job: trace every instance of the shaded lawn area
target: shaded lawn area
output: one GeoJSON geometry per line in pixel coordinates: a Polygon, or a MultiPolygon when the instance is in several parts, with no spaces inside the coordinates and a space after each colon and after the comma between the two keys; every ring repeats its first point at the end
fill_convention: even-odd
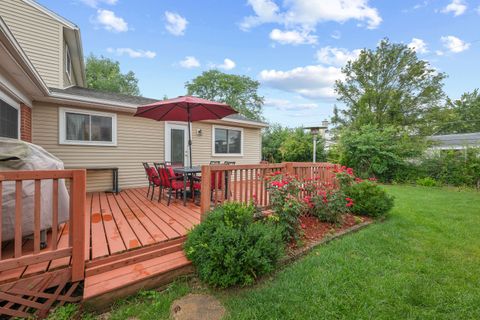
{"type": "MultiPolygon", "coordinates": [[[[405,186],[387,186],[387,191],[396,197],[395,206],[387,220],[318,248],[304,258],[283,269],[252,288],[210,292],[221,300],[228,310],[228,319],[373,319],[480,319],[480,192],[405,186]]],[[[170,302],[193,290],[187,282],[177,282],[164,294],[149,293],[119,303],[112,312],[110,319],[125,319],[134,316],[140,319],[168,318],[170,302]]]]}

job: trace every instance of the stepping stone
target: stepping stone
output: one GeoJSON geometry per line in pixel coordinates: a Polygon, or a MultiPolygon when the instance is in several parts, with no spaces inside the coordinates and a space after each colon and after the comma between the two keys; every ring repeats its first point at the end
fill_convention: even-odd
{"type": "Polygon", "coordinates": [[[210,295],[198,294],[190,294],[173,302],[170,310],[172,318],[176,320],[220,320],[225,314],[225,309],[217,299],[210,295]]]}

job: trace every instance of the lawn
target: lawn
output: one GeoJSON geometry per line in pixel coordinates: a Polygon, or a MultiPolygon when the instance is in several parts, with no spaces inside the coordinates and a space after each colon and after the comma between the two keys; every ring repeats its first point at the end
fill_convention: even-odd
{"type": "MultiPolygon", "coordinates": [[[[266,279],[252,288],[210,292],[221,300],[228,310],[228,319],[425,319],[480,319],[480,193],[472,191],[458,191],[451,189],[402,186],[387,186],[388,192],[396,196],[396,205],[386,220],[375,224],[357,233],[349,235],[318,248],[310,254],[266,279]]],[[[113,309],[110,319],[126,319],[133,316],[140,319],[168,318],[168,309],[171,301],[191,291],[207,290],[193,286],[190,282],[180,281],[171,286],[166,293],[148,292],[117,304],[113,309]]]]}

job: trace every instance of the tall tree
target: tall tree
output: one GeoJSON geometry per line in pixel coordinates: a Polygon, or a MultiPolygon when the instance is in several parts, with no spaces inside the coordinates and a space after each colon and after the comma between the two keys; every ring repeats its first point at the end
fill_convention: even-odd
{"type": "Polygon", "coordinates": [[[109,92],[114,92],[132,95],[139,95],[140,93],[138,85],[138,80],[135,75],[134,72],[130,71],[125,74],[121,73],[119,62],[103,57],[104,56],[97,57],[92,54],[87,57],[86,64],[86,73],[87,87],[109,92]]]}
{"type": "Polygon", "coordinates": [[[230,105],[241,114],[250,119],[258,120],[262,120],[262,110],[264,98],[258,94],[259,82],[254,80],[247,76],[235,75],[223,73],[217,70],[210,70],[204,72],[191,81],[186,83],[185,86],[189,95],[195,95],[207,99],[226,103],[230,105]]]}
{"type": "Polygon", "coordinates": [[[450,133],[461,133],[480,132],[480,94],[479,89],[476,89],[472,92],[467,92],[462,95],[460,99],[456,100],[448,100],[448,113],[450,116],[447,121],[440,122],[438,125],[439,129],[439,133],[449,134],[450,133]]]}
{"type": "Polygon", "coordinates": [[[342,70],[345,80],[337,80],[335,84],[335,90],[340,99],[345,105],[345,109],[337,111],[336,117],[333,119],[337,125],[357,128],[367,124],[375,125],[381,128],[390,125],[401,127],[415,133],[420,132],[425,124],[425,115],[431,110],[442,104],[444,98],[443,85],[445,74],[438,72],[425,61],[418,58],[415,52],[406,45],[392,43],[387,39],[383,39],[375,50],[363,49],[356,61],[349,61],[342,70]]]}

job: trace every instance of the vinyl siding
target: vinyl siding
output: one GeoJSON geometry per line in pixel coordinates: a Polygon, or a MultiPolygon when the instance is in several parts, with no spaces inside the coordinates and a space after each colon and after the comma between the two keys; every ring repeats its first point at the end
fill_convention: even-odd
{"type": "Polygon", "coordinates": [[[0,10],[0,14],[27,55],[41,76],[48,86],[59,87],[63,85],[61,78],[62,72],[61,64],[63,51],[61,48],[63,42],[62,37],[63,28],[61,24],[46,14],[20,0],[1,0],[0,10]]]}
{"type": "MultiPolygon", "coordinates": [[[[117,147],[111,147],[63,145],[58,144],[59,138],[59,106],[45,103],[34,103],[32,119],[33,135],[33,143],[40,145],[63,161],[66,167],[99,166],[115,166],[119,168],[119,182],[121,188],[137,187],[145,185],[146,179],[141,163],[145,161],[150,163],[164,160],[164,140],[165,126],[164,122],[158,122],[147,119],[134,117],[130,114],[124,113],[117,113],[117,147]]],[[[212,157],[212,123],[193,123],[192,151],[194,164],[208,164],[210,160],[235,161],[239,164],[258,163],[261,157],[261,136],[260,129],[244,128],[244,157],[212,157]],[[197,137],[196,132],[200,127],[203,135],[197,137]]],[[[112,181],[111,172],[92,171],[87,173],[87,187],[88,191],[106,190],[111,189],[112,181]]]]}

